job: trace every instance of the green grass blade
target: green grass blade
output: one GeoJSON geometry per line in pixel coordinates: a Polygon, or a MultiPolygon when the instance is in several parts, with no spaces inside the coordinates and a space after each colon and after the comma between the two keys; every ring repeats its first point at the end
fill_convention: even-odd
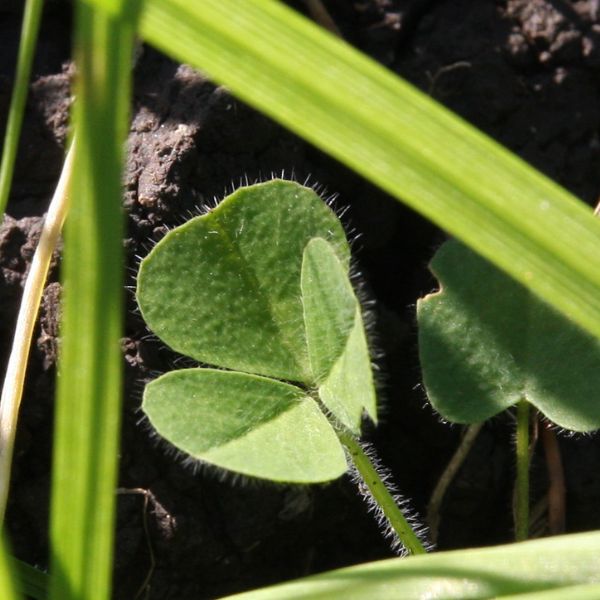
{"type": "Polygon", "coordinates": [[[551,598],[598,598],[591,592],[600,590],[600,533],[596,532],[549,538],[516,544],[456,551],[374,562],[329,572],[285,584],[232,596],[231,600],[327,600],[337,598],[348,600],[388,600],[392,598],[412,599],[421,598],[442,598],[446,600],[472,598],[486,599],[517,596],[525,600],[531,594],[532,599],[551,598]],[[563,588],[564,595],[549,592],[563,588]]]}
{"type": "Polygon", "coordinates": [[[51,568],[50,597],[56,600],[106,600],[110,595],[118,437],[120,433],[121,361],[119,346],[122,317],[122,262],[121,167],[128,112],[134,25],[129,21],[78,2],[76,6],[75,53],[78,76],[74,120],[77,138],[74,167],[71,211],[67,219],[63,268],[64,298],[61,357],[58,383],[51,504],[51,568]]]}
{"type": "Polygon", "coordinates": [[[595,223],[590,210],[567,192],[441,106],[359,52],[273,0],[205,0],[196,3],[185,0],[147,0],[142,16],[141,32],[144,38],[170,55],[204,70],[217,81],[226,84],[234,93],[348,165],[462,240],[591,332],[600,336],[600,223],[595,223]]]}
{"type": "Polygon", "coordinates": [[[25,4],[20,40],[20,44],[13,91],[7,119],[0,171],[0,218],[4,215],[10,191],[18,147],[20,132],[24,113],[29,81],[39,29],[43,4],[43,0],[27,0],[25,4]]]}
{"type": "Polygon", "coordinates": [[[19,567],[8,553],[6,549],[7,545],[0,536],[0,597],[3,600],[20,600],[21,596],[17,591],[18,587],[15,582],[19,577],[19,567]]]}
{"type": "Polygon", "coordinates": [[[44,572],[22,561],[13,558],[12,562],[13,572],[17,581],[17,586],[23,594],[36,600],[46,600],[48,596],[48,588],[49,576],[44,572]]]}
{"type": "Polygon", "coordinates": [[[597,600],[600,596],[600,584],[595,583],[591,584],[582,584],[558,588],[551,590],[544,590],[537,592],[509,595],[503,597],[507,600],[564,600],[568,598],[570,600],[597,600]]]}

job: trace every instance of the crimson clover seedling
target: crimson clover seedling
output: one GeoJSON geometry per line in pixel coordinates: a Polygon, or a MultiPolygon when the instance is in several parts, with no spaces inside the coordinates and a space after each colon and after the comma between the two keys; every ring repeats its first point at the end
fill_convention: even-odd
{"type": "Polygon", "coordinates": [[[241,474],[288,483],[324,482],[339,477],[348,470],[345,450],[360,472],[383,513],[410,552],[423,552],[422,545],[372,468],[357,441],[364,412],[375,422],[377,413],[370,358],[360,306],[349,280],[350,249],[339,219],[313,190],[289,181],[277,180],[238,189],[207,214],[191,220],[167,234],[141,263],[136,298],[147,324],[154,333],[175,350],[213,368],[183,369],[165,374],[146,386],[142,408],[158,434],[194,458],[241,474]]]}
{"type": "MultiPolygon", "coordinates": [[[[447,420],[459,423],[474,423],[485,420],[516,404],[518,408],[517,452],[522,454],[521,468],[527,469],[528,404],[533,405],[552,422],[566,429],[582,432],[600,428],[600,343],[543,302],[521,285],[475,253],[456,241],[449,241],[441,247],[431,263],[431,270],[440,282],[441,290],[420,300],[418,306],[420,360],[425,387],[431,404],[447,420]],[[524,438],[520,445],[519,425],[524,438]]],[[[526,521],[521,526],[526,532],[526,521]]]]}

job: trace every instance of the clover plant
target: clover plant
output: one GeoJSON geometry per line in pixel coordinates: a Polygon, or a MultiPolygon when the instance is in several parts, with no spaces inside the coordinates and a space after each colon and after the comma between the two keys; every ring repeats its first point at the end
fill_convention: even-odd
{"type": "Polygon", "coordinates": [[[211,367],[188,368],[167,373],[145,386],[143,409],[153,427],[164,438],[191,457],[237,473],[285,483],[314,483],[335,479],[348,471],[347,459],[354,462],[387,519],[410,552],[423,552],[423,547],[371,467],[357,440],[364,414],[376,422],[377,412],[370,357],[361,309],[349,279],[350,249],[340,220],[313,190],[290,181],[277,180],[238,189],[211,211],[169,232],[141,263],[137,286],[137,302],[150,329],[173,349],[211,367]]]}
{"type": "MultiPolygon", "coordinates": [[[[525,471],[528,464],[528,406],[532,405],[552,422],[568,430],[583,432],[600,428],[600,342],[534,295],[523,286],[459,242],[450,240],[440,248],[431,263],[431,270],[440,282],[440,290],[418,301],[419,351],[424,383],[430,402],[443,418],[453,422],[470,424],[485,420],[517,404],[517,486],[523,504],[527,497],[525,471]]],[[[526,516],[519,522],[517,517],[518,537],[526,537],[526,516]]]]}

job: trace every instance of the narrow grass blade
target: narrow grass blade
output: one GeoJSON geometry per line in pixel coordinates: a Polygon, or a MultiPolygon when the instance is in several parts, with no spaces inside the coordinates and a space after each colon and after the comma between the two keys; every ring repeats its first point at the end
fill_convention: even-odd
{"type": "Polygon", "coordinates": [[[370,59],[274,0],[205,0],[196,3],[185,0],[147,0],[140,25],[144,39],[174,57],[198,67],[243,99],[342,161],[462,240],[591,332],[600,335],[600,223],[595,222],[589,209],[574,197],[496,143],[370,59]]]}
{"type": "Polygon", "coordinates": [[[43,0],[27,0],[25,4],[18,59],[12,96],[7,119],[0,171],[0,220],[4,214],[9,195],[17,152],[21,127],[24,113],[29,81],[39,29],[43,4],[43,0]]]}
{"type": "Polygon", "coordinates": [[[61,354],[58,383],[51,504],[51,570],[50,597],[55,600],[106,600],[110,596],[117,455],[120,426],[121,360],[119,346],[122,316],[122,227],[120,178],[128,111],[134,24],[120,14],[108,14],[82,3],[76,3],[75,53],[78,76],[74,114],[77,143],[75,154],[71,212],[67,218],[63,269],[64,295],[61,354]]]}
{"type": "Polygon", "coordinates": [[[12,558],[8,553],[6,549],[7,545],[4,541],[2,537],[0,537],[0,597],[3,600],[21,600],[21,596],[17,591],[18,587],[15,583],[19,575],[18,568],[15,564],[12,558]]]}

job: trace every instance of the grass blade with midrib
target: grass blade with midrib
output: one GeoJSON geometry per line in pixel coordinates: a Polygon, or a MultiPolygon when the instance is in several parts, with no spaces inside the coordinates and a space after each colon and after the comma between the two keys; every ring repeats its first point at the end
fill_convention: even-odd
{"type": "MultiPolygon", "coordinates": [[[[177,59],[194,65],[230,88],[233,93],[323,149],[474,248],[589,331],[600,336],[600,224],[593,219],[591,211],[569,193],[480,132],[372,60],[274,0],[205,0],[196,3],[183,0],[146,0],[141,20],[141,32],[144,39],[177,59]]],[[[104,0],[87,0],[100,5],[104,0]]]]}
{"type": "Polygon", "coordinates": [[[73,116],[77,138],[70,212],[66,223],[63,271],[64,295],[61,350],[57,396],[51,505],[51,565],[50,598],[57,600],[108,600],[110,593],[118,439],[120,434],[121,362],[119,339],[121,335],[123,270],[122,257],[121,171],[128,112],[133,40],[132,17],[122,15],[132,4],[123,0],[120,11],[109,13],[80,2],[76,4],[75,37],[74,49],[78,76],[76,83],[76,103],[73,116]]]}

